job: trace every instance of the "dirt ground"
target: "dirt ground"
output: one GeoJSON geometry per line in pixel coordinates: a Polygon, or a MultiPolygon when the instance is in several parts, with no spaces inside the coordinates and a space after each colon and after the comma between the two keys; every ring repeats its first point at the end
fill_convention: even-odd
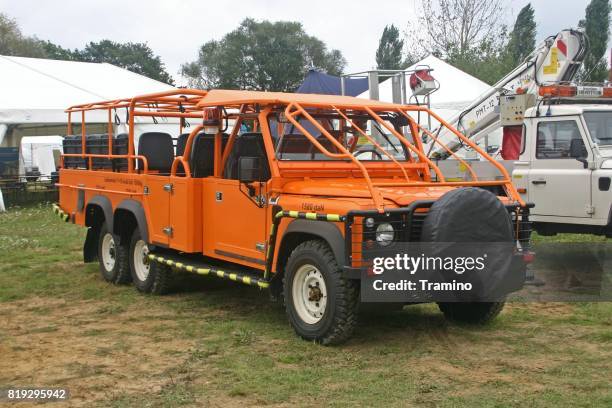
{"type": "Polygon", "coordinates": [[[178,274],[168,297],[143,296],[129,286],[113,286],[101,280],[96,265],[81,263],[82,229],[68,224],[58,224],[45,207],[8,212],[0,215],[0,387],[67,387],[72,398],[49,406],[149,407],[342,406],[437,407],[612,406],[612,304],[604,302],[578,303],[511,302],[491,325],[480,327],[456,325],[446,321],[434,305],[416,305],[392,312],[362,314],[354,337],[339,347],[323,347],[298,339],[287,322],[281,306],[270,301],[266,292],[205,277],[178,274]]]}
{"type": "Polygon", "coordinates": [[[71,403],[76,406],[86,406],[90,403],[113,394],[127,393],[148,388],[158,393],[168,381],[161,378],[162,374],[176,365],[173,350],[187,350],[193,346],[193,341],[174,338],[169,331],[159,330],[161,326],[174,326],[171,316],[159,309],[130,310],[125,313],[115,313],[106,309],[106,303],[101,301],[86,301],[68,302],[62,299],[35,298],[2,305],[2,324],[6,331],[6,341],[0,347],[4,367],[2,377],[15,384],[44,385],[69,388],[73,395],[71,403]],[[152,343],[150,334],[155,332],[156,340],[152,343]]]}

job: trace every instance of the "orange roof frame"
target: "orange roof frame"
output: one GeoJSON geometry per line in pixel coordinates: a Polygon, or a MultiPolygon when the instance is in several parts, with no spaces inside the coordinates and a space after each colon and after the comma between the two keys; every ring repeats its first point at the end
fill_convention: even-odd
{"type": "Polygon", "coordinates": [[[389,109],[396,109],[402,105],[379,101],[347,96],[314,94],[289,93],[256,91],[226,90],[216,89],[210,91],[198,101],[197,106],[201,108],[228,105],[257,104],[267,105],[280,104],[288,105],[291,104],[298,104],[302,106],[317,107],[323,107],[328,108],[333,105],[344,108],[353,108],[361,110],[368,107],[374,110],[389,109]]]}

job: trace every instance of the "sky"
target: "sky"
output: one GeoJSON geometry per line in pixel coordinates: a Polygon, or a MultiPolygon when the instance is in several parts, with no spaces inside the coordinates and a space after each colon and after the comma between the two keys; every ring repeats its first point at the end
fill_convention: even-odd
{"type": "MultiPolygon", "coordinates": [[[[234,0],[230,1],[182,0],[63,0],[59,1],[29,0],[0,0],[0,11],[17,20],[23,32],[68,48],[82,48],[87,42],[108,39],[119,42],[146,42],[165,64],[169,73],[177,80],[181,64],[195,60],[200,46],[209,40],[222,38],[224,34],[235,29],[244,18],[301,21],[308,34],[318,37],[331,48],[339,49],[348,62],[345,72],[364,71],[375,67],[375,53],[384,25],[394,24],[403,31],[417,12],[416,0],[387,0],[381,3],[361,0],[312,0],[305,2],[282,0],[234,0]]],[[[576,27],[584,12],[589,0],[533,0],[539,40],[564,28],[576,27]]],[[[520,9],[530,1],[527,0],[505,0],[507,25],[512,25],[520,9]]]]}

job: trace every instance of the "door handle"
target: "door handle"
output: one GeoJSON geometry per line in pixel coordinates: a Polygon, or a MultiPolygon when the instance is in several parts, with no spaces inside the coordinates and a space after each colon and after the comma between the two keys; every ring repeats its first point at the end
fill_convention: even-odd
{"type": "Polygon", "coordinates": [[[543,185],[547,183],[546,180],[534,180],[533,179],[532,184],[537,185],[543,185]]]}

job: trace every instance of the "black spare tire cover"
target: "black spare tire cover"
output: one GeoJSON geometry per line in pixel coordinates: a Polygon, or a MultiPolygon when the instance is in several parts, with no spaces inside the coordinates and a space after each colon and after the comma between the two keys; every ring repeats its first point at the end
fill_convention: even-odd
{"type": "Polygon", "coordinates": [[[516,279],[520,280],[520,287],[524,278],[517,270],[516,260],[513,260],[514,246],[513,230],[510,215],[504,205],[493,193],[480,188],[466,187],[449,191],[433,204],[424,221],[421,238],[426,252],[433,256],[447,256],[456,257],[465,254],[485,256],[486,270],[459,274],[454,271],[444,270],[436,271],[440,280],[444,281],[471,282],[474,289],[468,293],[461,292],[445,293],[448,298],[440,299],[441,294],[431,294],[439,301],[495,301],[503,299],[506,294],[517,289],[516,279]]]}

